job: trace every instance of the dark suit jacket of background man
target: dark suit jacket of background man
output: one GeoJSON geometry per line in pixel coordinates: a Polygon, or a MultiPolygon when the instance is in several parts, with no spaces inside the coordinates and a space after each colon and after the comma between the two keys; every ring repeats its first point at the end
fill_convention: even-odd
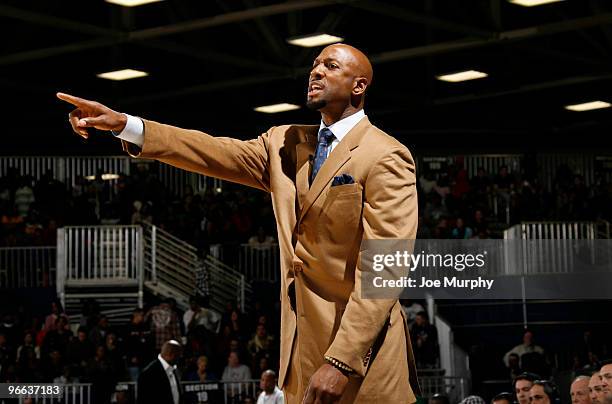
{"type": "MultiPolygon", "coordinates": [[[[162,364],[158,359],[156,359],[143,370],[138,379],[137,386],[137,404],[174,404],[170,382],[162,364]]],[[[183,403],[183,397],[180,382],[177,378],[177,385],[179,389],[179,403],[183,403]]]]}

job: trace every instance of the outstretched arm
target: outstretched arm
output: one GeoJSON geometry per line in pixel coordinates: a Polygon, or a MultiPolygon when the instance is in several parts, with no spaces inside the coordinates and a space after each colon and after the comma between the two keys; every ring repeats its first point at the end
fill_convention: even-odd
{"type": "MultiPolygon", "coordinates": [[[[123,140],[123,147],[132,157],[151,158],[187,170],[269,191],[268,154],[268,139],[273,129],[253,140],[245,141],[223,137],[214,137],[199,131],[183,129],[143,119],[144,127],[144,141],[142,145],[135,145],[123,140]]],[[[97,102],[58,92],[57,97],[77,107],[69,115],[69,121],[74,131],[85,138],[89,137],[88,128],[118,132],[122,132],[129,120],[125,114],[115,111],[97,102]]]]}

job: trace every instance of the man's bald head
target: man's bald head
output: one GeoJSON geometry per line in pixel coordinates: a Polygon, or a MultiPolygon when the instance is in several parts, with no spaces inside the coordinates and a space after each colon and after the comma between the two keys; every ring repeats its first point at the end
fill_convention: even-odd
{"type": "Polygon", "coordinates": [[[330,45],[323,49],[322,53],[328,50],[337,50],[343,53],[348,61],[350,61],[350,66],[353,70],[355,77],[364,77],[368,79],[368,84],[371,84],[373,77],[373,69],[369,58],[360,50],[348,44],[339,43],[330,45]]]}
{"type": "Polygon", "coordinates": [[[173,365],[177,362],[181,355],[183,350],[182,346],[178,341],[174,340],[167,340],[162,346],[161,351],[161,355],[164,360],[169,363],[173,365]]]}
{"type": "Polygon", "coordinates": [[[371,84],[373,77],[372,65],[366,55],[361,51],[349,45],[343,44],[333,44],[324,48],[314,61],[312,69],[310,73],[307,100],[307,106],[312,109],[318,110],[332,122],[352,114],[363,107],[366,91],[371,84]]]}

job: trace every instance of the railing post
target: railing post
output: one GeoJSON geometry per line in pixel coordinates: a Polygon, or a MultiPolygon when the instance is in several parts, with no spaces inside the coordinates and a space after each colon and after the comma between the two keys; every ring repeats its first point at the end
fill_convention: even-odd
{"type": "Polygon", "coordinates": [[[138,246],[137,251],[138,255],[138,259],[137,272],[139,289],[138,290],[138,307],[142,309],[144,305],[144,243],[144,233],[143,229],[140,225],[136,230],[138,235],[138,246]]]}
{"type": "Polygon", "coordinates": [[[241,311],[244,313],[245,311],[245,277],[244,275],[240,275],[239,284],[239,295],[241,311]]]}
{"type": "Polygon", "coordinates": [[[157,257],[156,256],[156,237],[157,229],[155,225],[151,225],[151,265],[152,277],[152,281],[154,284],[157,283],[156,262],[157,257]]]}
{"type": "Polygon", "coordinates": [[[57,233],[56,267],[56,292],[59,297],[63,307],[65,307],[65,290],[66,264],[65,237],[65,232],[64,228],[58,228],[57,233]]]}

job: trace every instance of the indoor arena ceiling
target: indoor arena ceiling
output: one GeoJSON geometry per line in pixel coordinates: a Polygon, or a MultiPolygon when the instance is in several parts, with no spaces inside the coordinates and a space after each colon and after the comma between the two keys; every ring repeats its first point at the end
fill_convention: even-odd
{"type": "Polygon", "coordinates": [[[53,97],[58,90],[102,101],[115,109],[181,126],[206,130],[214,134],[250,138],[272,125],[282,123],[318,123],[318,115],[304,108],[270,115],[254,111],[257,106],[284,102],[304,105],[308,67],[321,48],[304,48],[288,44],[287,39],[314,33],[334,34],[368,53],[374,65],[374,80],[365,108],[374,123],[413,147],[443,147],[467,149],[499,147],[524,149],[575,145],[601,147],[612,130],[611,108],[578,113],[564,109],[566,105],[598,100],[612,102],[612,0],[567,0],[528,8],[503,0],[357,0],[351,1],[299,0],[282,2],[269,0],[165,0],[135,7],[125,7],[100,0],[1,0],[0,5],[0,31],[3,38],[0,57],[0,87],[4,101],[2,107],[3,154],[120,153],[119,146],[107,136],[97,136],[87,143],[70,133],[66,117],[70,108],[53,97]],[[487,77],[453,84],[436,79],[438,75],[471,69],[487,73],[487,77]],[[109,81],[96,76],[101,73],[123,69],[146,71],[149,76],[125,81],[109,81]]]}

